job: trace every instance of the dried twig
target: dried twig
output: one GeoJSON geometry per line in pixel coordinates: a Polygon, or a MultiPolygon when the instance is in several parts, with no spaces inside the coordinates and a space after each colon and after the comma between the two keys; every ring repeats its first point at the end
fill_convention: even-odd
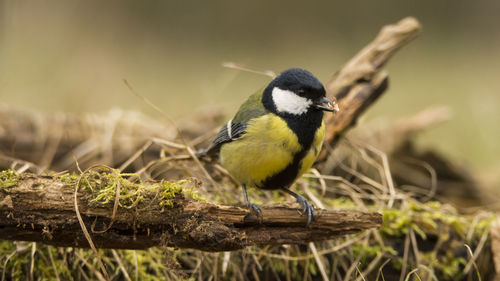
{"type": "Polygon", "coordinates": [[[403,19],[397,23],[392,25],[388,25],[383,28],[374,40],[365,47],[339,70],[326,85],[329,96],[336,96],[341,110],[334,117],[330,116],[327,120],[326,140],[331,146],[335,145],[341,135],[345,130],[354,125],[358,117],[386,90],[388,83],[388,74],[380,70],[396,51],[413,39],[420,33],[421,27],[418,21],[411,17],[403,19]]]}

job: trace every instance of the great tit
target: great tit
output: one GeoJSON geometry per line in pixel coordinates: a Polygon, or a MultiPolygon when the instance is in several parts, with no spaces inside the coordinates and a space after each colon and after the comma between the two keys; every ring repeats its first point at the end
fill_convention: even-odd
{"type": "Polygon", "coordinates": [[[264,89],[249,97],[247,101],[243,103],[234,117],[223,125],[210,146],[204,153],[211,155],[219,153],[219,160],[223,167],[241,184],[247,207],[252,209],[262,218],[261,208],[255,204],[250,203],[247,194],[246,187],[251,186],[263,189],[280,189],[296,198],[297,202],[302,206],[302,214],[307,214],[307,227],[314,217],[314,210],[312,205],[302,196],[288,189],[293,182],[308,170],[316,159],[320,151],[324,137],[325,126],[323,120],[323,111],[339,111],[336,100],[332,101],[327,98],[324,87],[320,81],[308,71],[297,68],[292,68],[281,73],[264,89]]]}

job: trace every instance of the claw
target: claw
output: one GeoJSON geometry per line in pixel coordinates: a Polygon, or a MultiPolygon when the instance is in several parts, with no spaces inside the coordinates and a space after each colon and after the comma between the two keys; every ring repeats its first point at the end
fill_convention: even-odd
{"type": "Polygon", "coordinates": [[[314,217],[314,208],[310,202],[302,196],[300,195],[299,194],[296,198],[298,203],[301,204],[302,208],[302,215],[307,214],[307,220],[306,227],[308,227],[313,219],[314,217]]]}
{"type": "Polygon", "coordinates": [[[261,220],[263,217],[261,209],[258,205],[251,203],[253,204],[249,204],[251,205],[246,207],[251,207],[256,214],[261,220]]]}
{"type": "Polygon", "coordinates": [[[251,203],[250,202],[248,198],[246,190],[246,186],[244,185],[242,185],[242,188],[244,196],[246,203],[247,208],[252,208],[253,210],[260,219],[264,218],[263,217],[261,209],[258,205],[251,203]]]}
{"type": "Polygon", "coordinates": [[[314,208],[313,206],[307,199],[300,195],[285,188],[281,189],[286,192],[295,197],[297,201],[302,207],[302,215],[307,214],[307,220],[306,227],[310,227],[309,226],[313,219],[314,221],[314,208]]]}

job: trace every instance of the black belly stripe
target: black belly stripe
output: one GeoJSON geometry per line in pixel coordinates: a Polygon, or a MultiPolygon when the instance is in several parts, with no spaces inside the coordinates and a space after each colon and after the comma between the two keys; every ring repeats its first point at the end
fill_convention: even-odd
{"type": "Polygon", "coordinates": [[[308,114],[302,118],[295,116],[291,118],[284,118],[288,126],[297,136],[298,140],[302,147],[302,149],[294,155],[293,160],[286,168],[276,174],[272,175],[262,182],[258,187],[264,189],[272,189],[287,188],[294,182],[298,175],[300,168],[300,164],[302,160],[308,153],[312,145],[317,130],[321,125],[323,114],[324,113],[318,110],[317,114],[308,114]]]}
{"type": "Polygon", "coordinates": [[[304,157],[309,149],[303,149],[295,154],[292,163],[285,168],[285,169],[280,172],[269,177],[260,185],[257,187],[264,189],[276,189],[285,188],[289,186],[293,183],[297,176],[299,172],[301,162],[304,157]]]}

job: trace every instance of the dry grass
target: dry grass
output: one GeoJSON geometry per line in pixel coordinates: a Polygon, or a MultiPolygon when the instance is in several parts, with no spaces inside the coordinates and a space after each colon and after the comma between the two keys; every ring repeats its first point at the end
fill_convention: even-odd
{"type": "MultiPolygon", "coordinates": [[[[292,188],[310,199],[317,208],[381,211],[384,215],[384,226],[379,230],[370,230],[357,235],[350,235],[338,240],[298,245],[285,245],[273,247],[251,247],[241,251],[218,253],[162,248],[154,248],[144,251],[116,250],[98,250],[93,254],[91,250],[56,248],[35,243],[15,242],[1,242],[0,247],[3,280],[22,278],[33,280],[40,278],[63,280],[71,279],[80,280],[185,280],[344,280],[466,280],[480,276],[485,281],[492,269],[489,265],[491,254],[487,232],[489,223],[493,217],[490,213],[478,213],[466,217],[450,205],[433,201],[438,188],[439,172],[423,160],[415,159],[410,161],[415,169],[425,168],[430,188],[416,186],[403,191],[395,180],[391,165],[393,156],[354,134],[343,140],[326,161],[317,165],[317,169],[307,174],[292,188]],[[100,268],[100,259],[108,274],[100,268]]],[[[154,138],[133,144],[134,150],[127,150],[129,158],[119,154],[119,143],[111,133],[104,142],[87,151],[86,155],[106,155],[107,161],[120,169],[138,173],[143,180],[164,178],[175,179],[194,176],[203,182],[198,192],[209,201],[236,204],[242,200],[238,187],[225,171],[215,163],[197,159],[190,146],[172,141],[154,138]],[[114,151],[108,154],[104,148],[114,151]]],[[[281,200],[294,205],[293,199],[276,192],[256,190],[250,194],[254,200],[265,205],[281,200]]],[[[35,163],[2,154],[4,161],[19,172],[28,170],[40,173],[44,169],[35,163]]],[[[80,155],[73,155],[84,168],[101,158],[93,159],[80,155]]],[[[55,153],[37,161],[50,167],[57,158],[55,153]]],[[[119,127],[124,120],[115,119],[116,124],[108,124],[112,127],[119,127]]],[[[51,137],[36,140],[42,143],[51,143],[51,137]]],[[[187,142],[197,139],[185,137],[187,142]]],[[[131,141],[137,136],[129,135],[131,141]]]]}

